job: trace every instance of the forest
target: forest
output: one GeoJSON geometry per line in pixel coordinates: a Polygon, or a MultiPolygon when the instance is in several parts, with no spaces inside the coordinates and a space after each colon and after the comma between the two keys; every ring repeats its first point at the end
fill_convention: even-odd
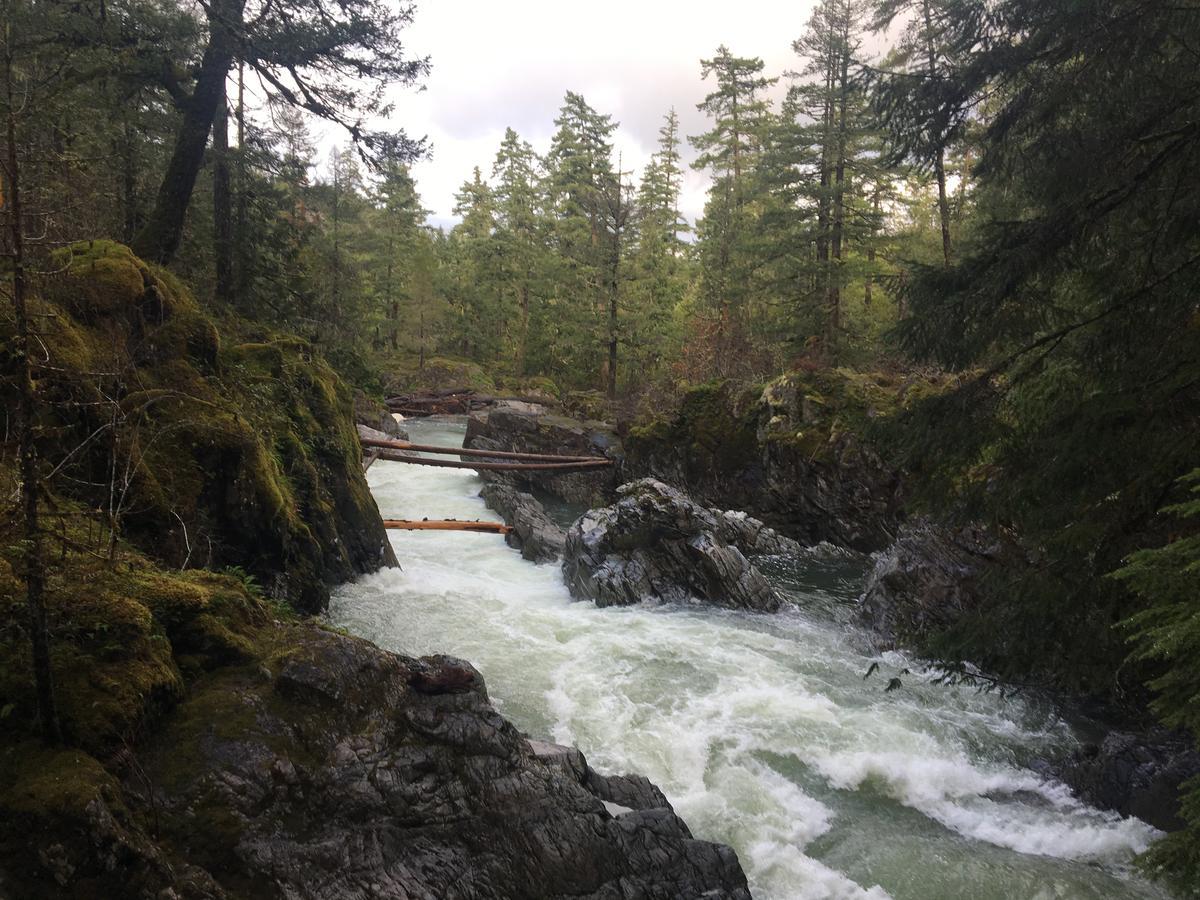
{"type": "MultiPolygon", "coordinates": [[[[621,123],[564,83],[549,145],[537,146],[509,127],[492,156],[462,174],[451,226],[432,225],[412,165],[438,150],[392,115],[391,91],[418,89],[436,63],[407,41],[416,7],[392,0],[0,0],[0,224],[4,417],[0,636],[21,643],[25,671],[0,674],[0,715],[52,744],[80,744],[79,734],[60,727],[50,670],[54,642],[77,626],[58,608],[60,553],[113,559],[119,543],[155,558],[154,541],[188,517],[173,496],[209,497],[166,469],[198,440],[186,422],[160,441],[144,435],[178,396],[206,397],[232,447],[263,438],[249,410],[283,402],[202,366],[188,374],[155,356],[153,378],[109,365],[120,339],[86,310],[87,338],[64,330],[62,310],[105,298],[71,273],[80,260],[124,244],[189,331],[170,338],[195,356],[212,341],[254,349],[292,340],[273,372],[303,363],[375,401],[406,386],[470,388],[560,400],[636,435],[674,412],[697,385],[762,385],[788,373],[883,378],[899,388],[898,412],[860,426],[904,480],[913,513],[979,524],[1021,548],[1032,563],[984,581],[982,612],[925,640],[922,652],[952,667],[976,661],[999,681],[1087,698],[1200,740],[1200,128],[1200,5],[1159,0],[820,0],[795,30],[790,67],[771,72],[752,47],[717,46],[694,66],[706,130],[686,134],[677,108],[665,108],[650,162],[634,171],[616,149],[621,123]],[[687,173],[707,179],[706,205],[694,222],[680,211],[687,173]],[[98,511],[70,534],[63,523],[72,505],[98,511]],[[35,693],[11,700],[13,684],[35,693]]],[[[1183,825],[1138,858],[1141,869],[1191,897],[1200,883],[1200,779],[1191,780],[1182,808],[1183,825]]],[[[297,515],[334,508],[316,474],[297,515]]],[[[294,479],[283,425],[265,455],[294,479]]],[[[242,349],[247,372],[267,351],[242,349]]],[[[284,557],[305,529],[291,521],[284,557]]],[[[201,553],[184,525],[187,557],[201,553]]]]}

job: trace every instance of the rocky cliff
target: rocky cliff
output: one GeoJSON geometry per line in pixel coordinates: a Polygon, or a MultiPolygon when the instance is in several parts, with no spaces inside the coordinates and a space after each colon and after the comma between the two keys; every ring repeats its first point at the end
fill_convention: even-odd
{"type": "Polygon", "coordinates": [[[324,609],[330,585],[395,561],[362,472],[348,388],[307,343],[233,317],[218,318],[202,309],[190,292],[166,272],[144,263],[123,246],[105,240],[74,245],[61,253],[61,273],[45,280],[31,310],[40,322],[45,359],[39,371],[41,455],[55,471],[49,490],[103,514],[103,524],[165,563],[177,567],[237,567],[254,576],[272,596],[306,612],[324,609]]]}
{"type": "Polygon", "coordinates": [[[901,481],[868,436],[873,421],[894,411],[925,384],[873,375],[836,370],[789,374],[762,386],[727,381],[698,386],[685,395],[677,414],[632,427],[624,443],[623,481],[649,475],[682,488],[707,506],[748,511],[786,535],[808,545],[824,541],[865,552],[881,549],[891,541],[902,519],[901,481]]]}

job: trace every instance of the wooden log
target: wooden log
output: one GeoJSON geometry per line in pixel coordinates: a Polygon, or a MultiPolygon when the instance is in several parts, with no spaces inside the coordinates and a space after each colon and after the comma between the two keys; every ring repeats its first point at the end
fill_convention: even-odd
{"type": "Polygon", "coordinates": [[[406,441],[386,440],[364,436],[360,438],[362,445],[368,447],[435,453],[468,457],[549,462],[579,462],[611,464],[611,460],[603,457],[586,456],[563,456],[559,455],[486,450],[460,447],[458,448],[419,444],[406,441]]]}
{"type": "Polygon", "coordinates": [[[400,520],[384,519],[384,525],[385,529],[404,530],[432,530],[461,531],[506,534],[512,530],[510,526],[503,523],[486,521],[461,521],[453,519],[445,520],[400,520]]]}
{"type": "Polygon", "coordinates": [[[380,450],[377,450],[365,455],[362,466],[364,474],[368,471],[370,467],[376,460],[380,458],[380,450]]]}
{"type": "Polygon", "coordinates": [[[611,465],[611,460],[601,459],[590,461],[582,461],[547,463],[510,463],[488,462],[465,462],[424,458],[420,457],[389,454],[385,452],[380,454],[380,459],[413,464],[438,467],[496,471],[563,471],[600,468],[611,465]]]}

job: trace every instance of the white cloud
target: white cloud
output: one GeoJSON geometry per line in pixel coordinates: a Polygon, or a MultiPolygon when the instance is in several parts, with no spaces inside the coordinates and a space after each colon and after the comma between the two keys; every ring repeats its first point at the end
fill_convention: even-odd
{"type": "MultiPolygon", "coordinates": [[[[705,130],[706,118],[695,108],[711,87],[700,79],[700,62],[724,42],[737,55],[763,57],[768,75],[778,75],[797,63],[789,45],[803,31],[815,0],[786,4],[773,0],[746,0],[733,6],[713,0],[682,2],[655,0],[613,0],[597,6],[548,0],[419,0],[414,24],[404,35],[409,53],[431,56],[433,70],[422,91],[396,91],[393,122],[412,135],[429,135],[434,155],[413,167],[423,200],[438,225],[453,221],[453,195],[477,164],[487,175],[506,126],[512,126],[541,153],[548,149],[554,119],[566,89],[581,93],[595,109],[621,123],[616,143],[626,169],[640,170],[653,150],[662,116],[673,104],[680,116],[684,136],[705,130]]],[[[687,177],[682,206],[689,219],[702,211],[706,181],[698,172],[687,177]]]]}

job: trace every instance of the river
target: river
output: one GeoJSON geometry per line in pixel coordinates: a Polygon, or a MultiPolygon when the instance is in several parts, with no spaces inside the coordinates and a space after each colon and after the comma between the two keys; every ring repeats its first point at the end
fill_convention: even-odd
{"type": "MultiPolygon", "coordinates": [[[[570,599],[556,564],[533,565],[496,535],[446,532],[392,532],[402,569],[387,570],[338,589],[330,608],[331,621],[390,649],[412,655],[446,652],[468,659],[484,674],[493,703],[525,733],[579,746],[593,767],[608,773],[640,772],[659,785],[697,837],[729,843],[737,850],[756,900],[881,900],[1012,900],[1166,898],[1166,894],[1132,874],[1129,859],[1156,836],[1148,825],[1083,806],[1026,765],[1068,748],[1078,739],[1048,704],[932,683],[917,661],[896,653],[876,655],[845,619],[862,585],[866,561],[825,547],[768,568],[795,607],[775,616],[698,607],[641,606],[603,609],[570,599]],[[904,687],[884,692],[891,677],[899,677],[904,687]],[[880,671],[863,679],[873,661],[880,671]]],[[[369,470],[369,481],[385,517],[499,519],[476,497],[481,484],[474,472],[378,462],[369,470]]],[[[465,431],[460,419],[407,422],[414,441],[460,446],[465,431]]]]}

